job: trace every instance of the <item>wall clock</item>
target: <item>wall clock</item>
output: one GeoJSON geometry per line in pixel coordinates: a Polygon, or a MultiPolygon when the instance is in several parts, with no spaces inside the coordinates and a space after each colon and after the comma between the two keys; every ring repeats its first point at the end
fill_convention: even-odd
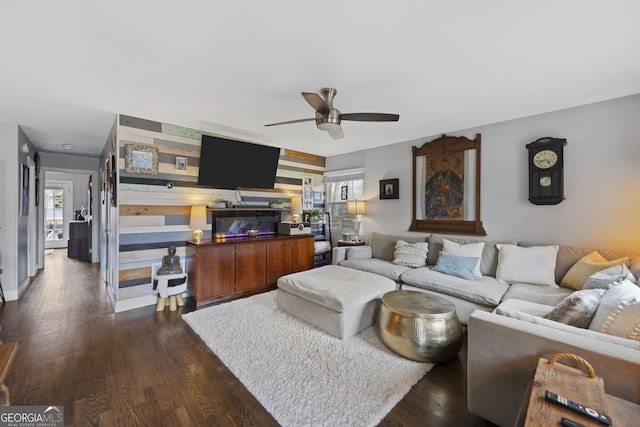
{"type": "Polygon", "coordinates": [[[563,148],[567,143],[566,139],[544,137],[525,145],[528,150],[529,168],[529,201],[534,204],[539,205],[548,205],[557,204],[564,200],[563,161],[563,148]]]}

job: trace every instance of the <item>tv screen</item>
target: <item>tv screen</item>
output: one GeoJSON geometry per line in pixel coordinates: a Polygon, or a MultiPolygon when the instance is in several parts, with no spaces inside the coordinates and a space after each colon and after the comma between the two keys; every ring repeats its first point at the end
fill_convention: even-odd
{"type": "Polygon", "coordinates": [[[235,189],[240,187],[249,188],[274,188],[280,148],[203,135],[202,139],[198,181],[198,185],[223,189],[235,189]]]}

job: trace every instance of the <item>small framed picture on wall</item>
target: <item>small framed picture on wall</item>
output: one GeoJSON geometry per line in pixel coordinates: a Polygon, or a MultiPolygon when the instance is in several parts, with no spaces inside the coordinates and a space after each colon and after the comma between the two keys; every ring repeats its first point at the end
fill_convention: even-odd
{"type": "Polygon", "coordinates": [[[388,179],[384,180],[380,180],[380,188],[379,199],[399,199],[399,179],[388,179]]]}
{"type": "Polygon", "coordinates": [[[176,166],[175,164],[176,170],[187,170],[187,158],[185,157],[176,156],[176,166]]]}
{"type": "Polygon", "coordinates": [[[342,186],[341,189],[341,200],[348,200],[348,187],[346,186],[342,186]]]}

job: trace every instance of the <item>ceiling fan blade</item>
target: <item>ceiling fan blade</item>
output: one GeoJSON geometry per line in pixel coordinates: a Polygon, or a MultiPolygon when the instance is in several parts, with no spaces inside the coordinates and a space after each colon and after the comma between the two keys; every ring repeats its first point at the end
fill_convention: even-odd
{"type": "Polygon", "coordinates": [[[322,114],[326,114],[329,113],[330,109],[328,105],[318,94],[314,93],[302,92],[302,95],[307,102],[311,105],[314,110],[322,114]]]}
{"type": "Polygon", "coordinates": [[[399,114],[375,113],[348,113],[346,114],[341,114],[340,116],[341,120],[356,121],[379,122],[399,121],[399,114]]]}
{"type": "Polygon", "coordinates": [[[330,136],[334,139],[340,139],[344,137],[344,135],[343,131],[341,127],[339,127],[334,130],[332,130],[328,132],[330,136]]]}
{"type": "Polygon", "coordinates": [[[297,123],[310,121],[314,121],[316,119],[314,118],[306,118],[304,119],[300,119],[288,121],[274,123],[263,125],[266,126],[273,126],[280,125],[297,123]]]}

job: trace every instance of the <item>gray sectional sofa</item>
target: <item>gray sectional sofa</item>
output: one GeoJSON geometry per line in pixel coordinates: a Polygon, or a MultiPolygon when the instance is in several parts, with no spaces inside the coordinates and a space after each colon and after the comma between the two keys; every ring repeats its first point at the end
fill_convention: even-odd
{"type": "MultiPolygon", "coordinates": [[[[338,247],[333,249],[332,262],[339,265],[382,275],[395,280],[399,287],[434,294],[447,299],[455,304],[461,323],[468,326],[468,403],[470,411],[498,425],[514,425],[519,409],[540,357],[549,357],[555,353],[566,352],[577,354],[591,363],[599,376],[603,377],[607,393],[640,405],[640,337],[622,338],[586,328],[580,328],[544,318],[553,308],[576,290],[558,285],[573,265],[595,249],[558,245],[553,276],[556,285],[543,286],[529,283],[506,283],[496,279],[499,254],[496,244],[508,244],[529,247],[535,245],[524,242],[494,242],[476,239],[436,235],[414,237],[396,236],[373,233],[367,247],[338,247]],[[433,271],[443,244],[443,239],[465,244],[484,241],[480,266],[482,277],[469,280],[433,271]],[[427,266],[415,268],[393,264],[395,244],[399,239],[408,242],[428,242],[427,266]]],[[[636,279],[640,274],[640,257],[638,253],[597,249],[608,260],[629,256],[628,268],[636,279]]],[[[637,326],[640,330],[640,317],[637,326]]]]}

